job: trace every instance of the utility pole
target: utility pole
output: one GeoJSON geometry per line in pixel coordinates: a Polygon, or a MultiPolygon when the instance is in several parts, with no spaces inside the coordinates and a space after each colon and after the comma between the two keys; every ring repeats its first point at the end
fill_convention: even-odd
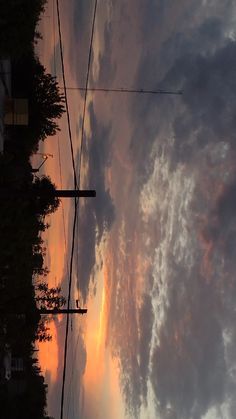
{"type": "MultiPolygon", "coordinates": [[[[75,189],[70,190],[64,189],[49,189],[51,190],[46,189],[42,189],[38,191],[36,190],[31,192],[31,195],[36,197],[51,198],[49,197],[68,198],[80,198],[82,197],[87,198],[92,197],[96,197],[96,190],[85,190],[75,189]]],[[[19,196],[24,195],[24,191],[11,189],[10,192],[16,196],[19,196]]],[[[9,188],[6,187],[1,190],[1,196],[6,197],[10,196],[9,195],[9,188]]]]}
{"type": "Polygon", "coordinates": [[[55,197],[61,198],[78,197],[96,197],[96,191],[94,190],[61,190],[55,189],[55,193],[54,191],[53,194],[55,197]]]}
{"type": "Polygon", "coordinates": [[[40,308],[39,311],[40,315],[57,314],[80,314],[82,315],[87,313],[87,309],[80,309],[82,308],[76,309],[52,309],[40,308]]]}
{"type": "MultiPolygon", "coordinates": [[[[82,315],[87,313],[87,309],[80,309],[82,308],[76,309],[66,309],[52,308],[54,309],[39,308],[38,310],[37,308],[37,312],[40,316],[42,315],[46,315],[53,314],[51,315],[64,314],[80,314],[82,315]]],[[[23,309],[10,308],[6,307],[2,308],[1,306],[0,311],[0,315],[9,316],[25,317],[27,316],[27,312],[23,312],[23,309]]]]}

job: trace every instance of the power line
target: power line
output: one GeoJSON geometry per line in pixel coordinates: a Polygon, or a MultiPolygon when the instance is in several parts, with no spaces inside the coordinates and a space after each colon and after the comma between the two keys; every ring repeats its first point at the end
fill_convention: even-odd
{"type": "Polygon", "coordinates": [[[138,89],[124,88],[113,88],[93,87],[95,88],[89,87],[66,87],[66,90],[74,90],[90,92],[104,92],[113,93],[111,92],[118,93],[130,93],[141,94],[166,95],[181,95],[184,93],[180,90],[175,91],[161,90],[163,89],[155,90],[138,89]]]}
{"type": "Polygon", "coordinates": [[[93,39],[94,35],[95,22],[97,7],[97,0],[95,0],[93,17],[92,24],[92,28],[90,40],[89,50],[88,61],[86,77],[86,81],[85,86],[83,90],[85,93],[84,103],[82,120],[81,135],[80,153],[79,160],[79,168],[78,185],[80,185],[81,172],[82,156],[83,149],[84,135],[85,114],[86,112],[88,86],[90,69],[92,52],[93,39]]]}
{"type": "MultiPolygon", "coordinates": [[[[57,73],[56,57],[55,50],[56,41],[55,24],[55,1],[53,0],[52,4],[53,8],[52,7],[53,23],[53,34],[54,52],[53,56],[54,74],[56,77],[57,73]]],[[[59,166],[60,182],[60,186],[62,190],[62,173],[61,154],[60,143],[59,136],[57,136],[58,154],[59,166]]],[[[65,219],[63,200],[61,203],[62,209],[62,217],[63,231],[64,239],[65,253],[66,251],[67,246],[66,239],[65,219]]],[[[69,275],[69,271],[68,260],[66,257],[66,261],[67,275],[69,275]]]]}
{"type": "MultiPolygon", "coordinates": [[[[74,178],[74,188],[77,188],[78,183],[77,182],[74,154],[72,139],[70,118],[68,102],[66,88],[66,83],[64,61],[62,45],[62,41],[61,24],[60,15],[59,0],[56,0],[57,16],[58,30],[59,38],[60,54],[62,69],[62,75],[64,88],[65,100],[67,119],[68,131],[70,144],[72,163],[74,178]]],[[[66,326],[64,348],[63,370],[62,383],[61,397],[60,412],[60,418],[63,419],[64,394],[65,390],[65,379],[67,363],[68,338],[69,322],[69,314],[67,314],[66,319],[66,326]]],[[[72,276],[73,258],[74,254],[75,234],[75,230],[77,218],[77,201],[75,197],[74,202],[74,209],[73,228],[72,233],[71,252],[69,270],[68,298],[67,303],[67,310],[70,306],[71,292],[72,276]]]]}
{"type": "MultiPolygon", "coordinates": [[[[65,337],[64,348],[63,367],[62,386],[61,395],[60,414],[60,418],[63,419],[64,396],[65,390],[65,379],[67,363],[68,340],[69,322],[69,315],[67,315],[66,318],[66,328],[65,337]]],[[[73,223],[72,237],[71,252],[70,262],[69,273],[69,282],[68,289],[69,287],[67,305],[67,309],[69,309],[71,296],[72,273],[74,251],[76,225],[77,217],[77,202],[78,201],[74,200],[75,204],[75,207],[73,223]]]]}
{"type": "Polygon", "coordinates": [[[69,109],[67,96],[66,87],[65,68],[64,64],[64,60],[62,44],[61,22],[60,17],[59,0],[56,0],[57,16],[58,27],[59,39],[60,56],[61,60],[62,72],[62,76],[64,89],[65,101],[66,110],[67,118],[68,131],[71,151],[72,163],[74,178],[74,187],[77,188],[77,180],[75,164],[74,154],[72,138],[71,127],[69,109]]]}
{"type": "Polygon", "coordinates": [[[52,7],[53,23],[53,42],[54,48],[53,61],[53,65],[54,75],[55,77],[57,72],[56,69],[56,58],[55,49],[56,41],[55,24],[55,1],[53,0],[52,3],[52,7]]]}
{"type": "MultiPolygon", "coordinates": [[[[58,151],[59,165],[60,183],[61,189],[62,187],[62,170],[61,159],[60,142],[59,137],[57,137],[58,151]]],[[[62,216],[63,230],[64,240],[65,252],[67,247],[66,238],[65,220],[65,217],[63,201],[61,202],[62,210],[62,216]]],[[[69,273],[68,260],[66,260],[67,264],[67,276],[69,273]]]]}
{"type": "Polygon", "coordinates": [[[71,361],[72,368],[71,375],[69,383],[69,387],[67,403],[67,417],[69,417],[70,400],[71,396],[71,391],[72,383],[74,379],[75,368],[73,367],[75,363],[77,356],[77,349],[79,341],[80,335],[80,333],[78,333],[75,346],[73,347],[72,354],[72,363],[71,361]]]}
{"type": "MultiPolygon", "coordinates": [[[[97,0],[95,0],[94,7],[91,32],[90,40],[88,57],[88,61],[86,75],[86,79],[85,86],[83,89],[84,93],[85,91],[82,119],[81,133],[80,150],[79,156],[78,171],[78,184],[80,188],[81,178],[81,174],[82,158],[83,154],[84,136],[85,115],[86,115],[87,93],[89,89],[88,84],[89,84],[90,66],[91,66],[92,48],[94,35],[95,23],[97,8],[97,0]]],[[[79,222],[77,228],[78,236],[79,238],[79,222]]],[[[78,261],[77,263],[77,273],[78,271],[78,261]]],[[[78,247],[77,249],[77,258],[78,256],[78,247]]],[[[78,210],[79,208],[79,202],[78,204],[78,210]]],[[[78,245],[78,240],[77,242],[77,247],[78,245]]]]}
{"type": "MultiPolygon", "coordinates": [[[[71,147],[73,168],[74,172],[74,178],[75,188],[80,187],[82,157],[84,134],[84,128],[86,108],[87,98],[87,90],[85,90],[85,94],[83,112],[82,118],[81,137],[80,149],[78,183],[77,180],[75,166],[73,149],[71,137],[70,121],[69,116],[67,98],[65,77],[63,56],[61,35],[60,16],[59,4],[59,0],[56,0],[57,7],[58,25],[59,30],[60,50],[61,57],[62,63],[63,79],[63,83],[65,91],[65,97],[67,108],[67,112],[68,124],[71,147]]],[[[69,315],[67,315],[66,322],[66,327],[64,347],[63,371],[62,382],[61,398],[60,411],[60,419],[63,419],[64,398],[65,390],[65,382],[67,362],[68,341],[69,321],[69,315]]],[[[79,204],[75,198],[74,203],[74,211],[73,230],[72,235],[71,256],[70,260],[69,281],[69,286],[67,306],[69,307],[71,295],[72,275],[73,260],[75,240],[75,235],[77,219],[77,207],[79,204]]],[[[86,78],[86,83],[85,88],[89,87],[88,86],[89,76],[91,61],[93,38],[94,34],[95,21],[97,6],[97,0],[95,0],[94,11],[93,16],[91,36],[89,50],[88,62],[86,78]]]]}

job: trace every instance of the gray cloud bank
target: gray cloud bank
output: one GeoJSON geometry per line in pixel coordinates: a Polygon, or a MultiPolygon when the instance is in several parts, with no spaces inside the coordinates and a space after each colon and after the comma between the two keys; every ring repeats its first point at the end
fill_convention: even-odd
{"type": "MultiPolygon", "coordinates": [[[[163,419],[201,419],[212,409],[214,418],[235,418],[236,412],[234,397],[236,386],[236,355],[235,310],[236,306],[235,255],[236,208],[235,199],[235,151],[236,60],[235,5],[232,0],[199,2],[192,0],[175,2],[138,0],[132,2],[135,9],[140,11],[135,48],[141,48],[139,63],[134,79],[134,86],[146,88],[158,88],[183,91],[183,96],[135,97],[128,100],[130,108],[129,116],[132,127],[129,151],[135,170],[135,182],[139,184],[140,191],[153,174],[156,160],[163,155],[167,160],[171,176],[183,169],[188,177],[193,177],[195,184],[194,196],[186,218],[192,248],[183,250],[191,254],[191,264],[183,257],[180,261],[175,253],[183,234],[180,218],[174,217],[173,235],[166,256],[168,271],[164,322],[159,329],[155,329],[156,307],[152,302],[159,299],[160,290],[154,288],[155,275],[149,271],[148,284],[141,303],[136,304],[134,277],[116,278],[121,290],[113,295],[111,317],[112,321],[110,342],[114,355],[120,360],[121,383],[129,417],[139,418],[141,411],[150,408],[150,386],[153,392],[153,411],[163,419]]],[[[81,238],[79,260],[79,276],[83,299],[88,298],[89,278],[95,263],[95,244],[101,239],[103,232],[111,227],[115,214],[113,203],[105,186],[104,169],[112,161],[112,145],[109,140],[112,127],[97,121],[92,105],[89,110],[93,138],[86,141],[90,172],[87,182],[89,187],[96,188],[99,194],[96,204],[86,203],[81,219],[80,228],[81,238]]],[[[119,74],[119,66],[129,66],[133,53],[125,64],[115,59],[114,42],[115,34],[111,24],[105,26],[104,37],[106,47],[104,56],[100,58],[100,83],[114,80],[114,73],[119,74]]],[[[168,235],[165,224],[166,215],[159,219],[155,218],[151,227],[168,235]]],[[[130,35],[128,29],[132,28],[132,17],[128,15],[126,33],[119,33],[120,39],[130,35]]],[[[83,13],[76,17],[76,31],[80,31],[87,18],[78,25],[83,13]]],[[[81,49],[89,39],[87,33],[78,35],[81,39],[81,49]]],[[[120,3],[120,16],[126,16],[126,2],[120,3]]],[[[170,185],[167,180],[161,187],[168,192],[170,185]]],[[[157,250],[162,241],[161,233],[155,244],[157,250]]],[[[118,254],[115,258],[115,266],[120,266],[118,254]]],[[[91,13],[90,2],[85,14],[91,13]]],[[[178,197],[181,208],[186,204],[178,197]]],[[[140,243],[144,235],[140,227],[140,243]]],[[[159,283],[164,287],[163,280],[160,276],[159,283]]],[[[79,73],[79,82],[84,82],[79,73]]],[[[111,2],[115,10],[115,2],[111,2]]]]}
{"type": "MultiPolygon", "coordinates": [[[[135,348],[134,352],[124,340],[124,335],[114,338],[121,364],[123,390],[130,416],[138,417],[142,405],[148,405],[148,382],[152,387],[155,397],[157,415],[164,419],[201,419],[212,408],[214,417],[235,418],[235,358],[232,354],[236,344],[234,328],[235,316],[235,238],[236,219],[235,190],[235,168],[228,165],[235,154],[236,64],[236,47],[233,18],[234,5],[233,1],[209,3],[181,2],[176,9],[179,13],[176,22],[172,24],[173,2],[150,2],[148,6],[141,1],[136,6],[142,11],[141,22],[142,52],[136,76],[137,86],[164,88],[183,91],[182,97],[146,97],[142,100],[130,100],[130,115],[133,125],[133,133],[130,143],[130,153],[136,164],[141,189],[153,173],[155,158],[159,155],[153,153],[153,149],[166,150],[171,169],[174,173],[182,167],[193,172],[196,186],[194,200],[188,220],[192,229],[192,254],[194,261],[190,269],[183,261],[178,262],[172,253],[182,231],[176,226],[176,234],[169,249],[168,260],[168,303],[165,309],[165,321],[158,333],[159,343],[151,350],[153,336],[154,316],[149,293],[140,307],[132,307],[124,313],[118,310],[119,316],[127,316],[134,329],[129,337],[135,348]],[[133,319],[139,318],[141,334],[137,333],[138,325],[133,319]],[[221,193],[216,192],[217,185],[221,187],[221,193]],[[202,176],[209,174],[207,182],[202,176]],[[213,188],[207,192],[204,188],[213,188]]],[[[113,333],[121,333],[118,324],[113,333]]]]}
{"type": "Polygon", "coordinates": [[[82,294],[84,301],[86,301],[88,295],[89,289],[90,276],[94,267],[96,259],[95,256],[95,250],[96,244],[99,244],[105,231],[109,231],[115,218],[115,209],[109,191],[106,187],[105,182],[105,170],[110,163],[111,145],[109,139],[110,131],[109,127],[98,124],[94,111],[93,105],[90,105],[89,111],[89,115],[91,127],[92,137],[88,139],[85,138],[85,153],[89,166],[89,173],[86,182],[86,188],[91,188],[96,190],[96,199],[87,200],[79,215],[79,238],[78,261],[78,286],[82,294]]]}

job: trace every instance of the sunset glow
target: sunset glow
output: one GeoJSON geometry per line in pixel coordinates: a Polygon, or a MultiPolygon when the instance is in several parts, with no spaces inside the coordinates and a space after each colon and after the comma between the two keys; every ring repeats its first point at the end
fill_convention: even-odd
{"type": "MultiPolygon", "coordinates": [[[[88,309],[86,316],[70,317],[68,362],[66,380],[66,408],[68,419],[125,419],[179,419],[235,417],[234,395],[236,387],[235,326],[235,234],[236,230],[235,99],[236,38],[235,33],[236,6],[233,1],[198,2],[194,0],[166,1],[147,1],[141,0],[98,2],[94,29],[92,33],[94,2],[70,0],[66,3],[61,1],[64,62],[75,165],[81,182],[80,188],[96,189],[96,200],[79,200],[73,267],[71,308],[77,304],[88,309]],[[84,91],[68,87],[84,87],[87,81],[91,89],[104,88],[88,93],[83,121],[84,91]],[[143,95],[145,89],[160,89],[162,94],[143,95]],[[126,89],[139,89],[141,94],[128,93],[126,89]],[[83,125],[85,136],[81,139],[83,125]],[[93,37],[90,51],[91,33],[93,37]]],[[[45,261],[50,270],[49,285],[61,284],[66,294],[68,290],[68,263],[71,249],[73,210],[71,202],[67,200],[49,220],[51,225],[44,237],[48,249],[45,261]]],[[[74,188],[74,182],[67,119],[62,117],[58,137],[49,138],[42,146],[42,152],[54,155],[45,162],[44,169],[58,188],[74,188]]],[[[62,370],[64,337],[59,320],[51,323],[53,343],[40,344],[39,358],[43,371],[47,371],[53,384],[49,391],[53,416],[58,417],[57,399],[62,370]]],[[[44,18],[43,29],[45,40],[39,49],[49,72],[55,70],[60,87],[62,83],[58,37],[44,18]]]]}
{"type": "Polygon", "coordinates": [[[48,342],[39,342],[38,345],[39,353],[38,357],[41,368],[44,375],[46,374],[46,373],[50,375],[50,379],[53,385],[56,381],[58,376],[59,357],[58,350],[57,329],[53,320],[50,323],[50,329],[49,333],[51,334],[52,338],[52,340],[48,342]]]}

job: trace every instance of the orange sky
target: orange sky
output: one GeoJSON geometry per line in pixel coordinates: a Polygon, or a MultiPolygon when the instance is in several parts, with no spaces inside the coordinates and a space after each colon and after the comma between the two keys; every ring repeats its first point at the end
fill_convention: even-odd
{"type": "MultiPolygon", "coordinates": [[[[108,276],[110,259],[107,254],[105,263],[102,272],[98,272],[96,296],[89,299],[88,304],[89,310],[85,321],[83,321],[84,335],[87,353],[87,362],[84,377],[85,399],[85,409],[92,414],[93,406],[99,406],[99,411],[96,412],[96,418],[108,417],[112,410],[115,417],[123,417],[123,409],[119,387],[119,373],[117,362],[112,358],[109,347],[106,346],[107,320],[107,315],[109,311],[109,295],[108,276]]],[[[47,249],[46,263],[50,271],[48,279],[50,287],[60,283],[67,268],[67,262],[66,258],[69,240],[67,236],[69,220],[70,202],[63,202],[66,238],[64,234],[62,204],[56,213],[49,217],[50,227],[45,235],[47,249]]],[[[72,187],[72,179],[71,160],[66,119],[64,115],[60,122],[61,130],[57,136],[48,138],[42,146],[40,151],[53,154],[53,158],[48,158],[43,167],[45,174],[49,175],[54,183],[60,187],[72,187]],[[62,172],[60,177],[60,158],[62,172]]],[[[51,385],[56,384],[58,377],[59,360],[58,335],[55,323],[53,320],[50,326],[53,338],[51,342],[39,344],[39,359],[42,370],[50,375],[51,385]]],[[[43,18],[40,30],[43,34],[43,41],[38,48],[40,60],[51,73],[50,64],[54,46],[54,35],[52,31],[52,25],[48,25],[48,18],[43,18]]],[[[69,99],[69,105],[72,123],[72,135],[74,144],[78,147],[79,142],[77,137],[75,120],[78,120],[78,105],[80,97],[78,93],[74,93],[69,99]]],[[[68,83],[73,85],[74,81],[67,67],[66,74],[68,83]]],[[[46,14],[52,16],[52,1],[50,0],[46,14]]],[[[64,40],[68,35],[69,29],[63,25],[64,40]]],[[[99,249],[98,254],[106,255],[106,249],[99,249]]],[[[88,133],[90,131],[89,122],[85,128],[88,133]]],[[[65,47],[65,62],[67,62],[66,51],[65,47]]],[[[74,299],[78,295],[76,290],[74,299]]],[[[74,149],[76,156],[76,147],[74,149]]]]}

